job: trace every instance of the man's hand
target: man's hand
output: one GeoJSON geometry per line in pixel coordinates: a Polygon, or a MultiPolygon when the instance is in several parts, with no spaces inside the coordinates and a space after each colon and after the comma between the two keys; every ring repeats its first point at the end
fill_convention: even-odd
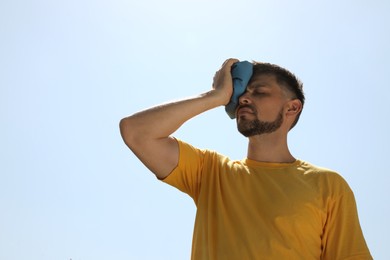
{"type": "Polygon", "coordinates": [[[221,69],[217,71],[214,77],[213,84],[213,89],[217,92],[221,99],[222,104],[224,105],[228,104],[232,95],[233,91],[233,82],[231,74],[231,69],[233,64],[240,61],[237,59],[230,58],[232,59],[227,59],[222,65],[221,69]]]}

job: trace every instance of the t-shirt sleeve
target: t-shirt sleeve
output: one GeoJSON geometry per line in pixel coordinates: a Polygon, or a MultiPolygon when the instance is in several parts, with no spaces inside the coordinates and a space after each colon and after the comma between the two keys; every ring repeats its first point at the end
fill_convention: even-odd
{"type": "Polygon", "coordinates": [[[204,161],[206,150],[202,150],[194,147],[189,144],[177,139],[179,146],[179,160],[178,164],[174,170],[164,179],[162,181],[168,184],[173,186],[192,197],[196,204],[197,202],[201,186],[202,170],[203,172],[204,161]]]}
{"type": "Polygon", "coordinates": [[[337,190],[332,198],[329,199],[327,207],[327,217],[322,239],[322,259],[326,260],[341,259],[367,260],[372,258],[372,257],[366,244],[359,222],[357,208],[353,192],[345,181],[340,177],[338,181],[332,183],[337,190]]]}

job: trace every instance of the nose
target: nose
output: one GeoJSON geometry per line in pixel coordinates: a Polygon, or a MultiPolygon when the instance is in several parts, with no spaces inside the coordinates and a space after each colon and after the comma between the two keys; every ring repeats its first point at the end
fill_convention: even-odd
{"type": "Polygon", "coordinates": [[[250,103],[250,99],[248,93],[248,91],[244,92],[239,98],[239,105],[248,104],[250,103]]]}

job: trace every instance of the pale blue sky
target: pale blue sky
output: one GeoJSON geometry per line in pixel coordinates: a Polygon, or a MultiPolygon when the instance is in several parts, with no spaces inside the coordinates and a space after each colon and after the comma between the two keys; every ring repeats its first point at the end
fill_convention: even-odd
{"type": "MultiPolygon", "coordinates": [[[[0,0],[0,13],[0,260],[39,260],[167,259],[189,259],[195,210],[194,204],[188,196],[157,180],[124,145],[119,134],[118,123],[122,117],[159,103],[200,93],[209,90],[215,72],[227,57],[276,63],[293,71],[304,83],[307,102],[300,121],[289,137],[292,152],[298,158],[338,171],[348,182],[355,193],[362,227],[368,244],[375,259],[390,259],[388,244],[390,205],[389,172],[386,167],[389,146],[390,60],[390,2],[384,0],[362,1],[320,1],[204,0],[130,1],[120,0],[102,1],[82,0],[54,1],[0,0]]],[[[235,121],[229,119],[222,107],[194,118],[177,132],[176,136],[199,147],[216,150],[234,159],[245,158],[247,141],[236,132],[235,121]]]]}

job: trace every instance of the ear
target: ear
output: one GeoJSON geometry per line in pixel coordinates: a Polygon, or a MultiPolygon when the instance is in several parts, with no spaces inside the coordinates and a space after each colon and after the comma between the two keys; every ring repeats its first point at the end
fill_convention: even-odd
{"type": "Polygon", "coordinates": [[[287,106],[286,116],[294,116],[298,114],[302,109],[302,104],[300,100],[298,99],[295,99],[288,101],[287,106]]]}

